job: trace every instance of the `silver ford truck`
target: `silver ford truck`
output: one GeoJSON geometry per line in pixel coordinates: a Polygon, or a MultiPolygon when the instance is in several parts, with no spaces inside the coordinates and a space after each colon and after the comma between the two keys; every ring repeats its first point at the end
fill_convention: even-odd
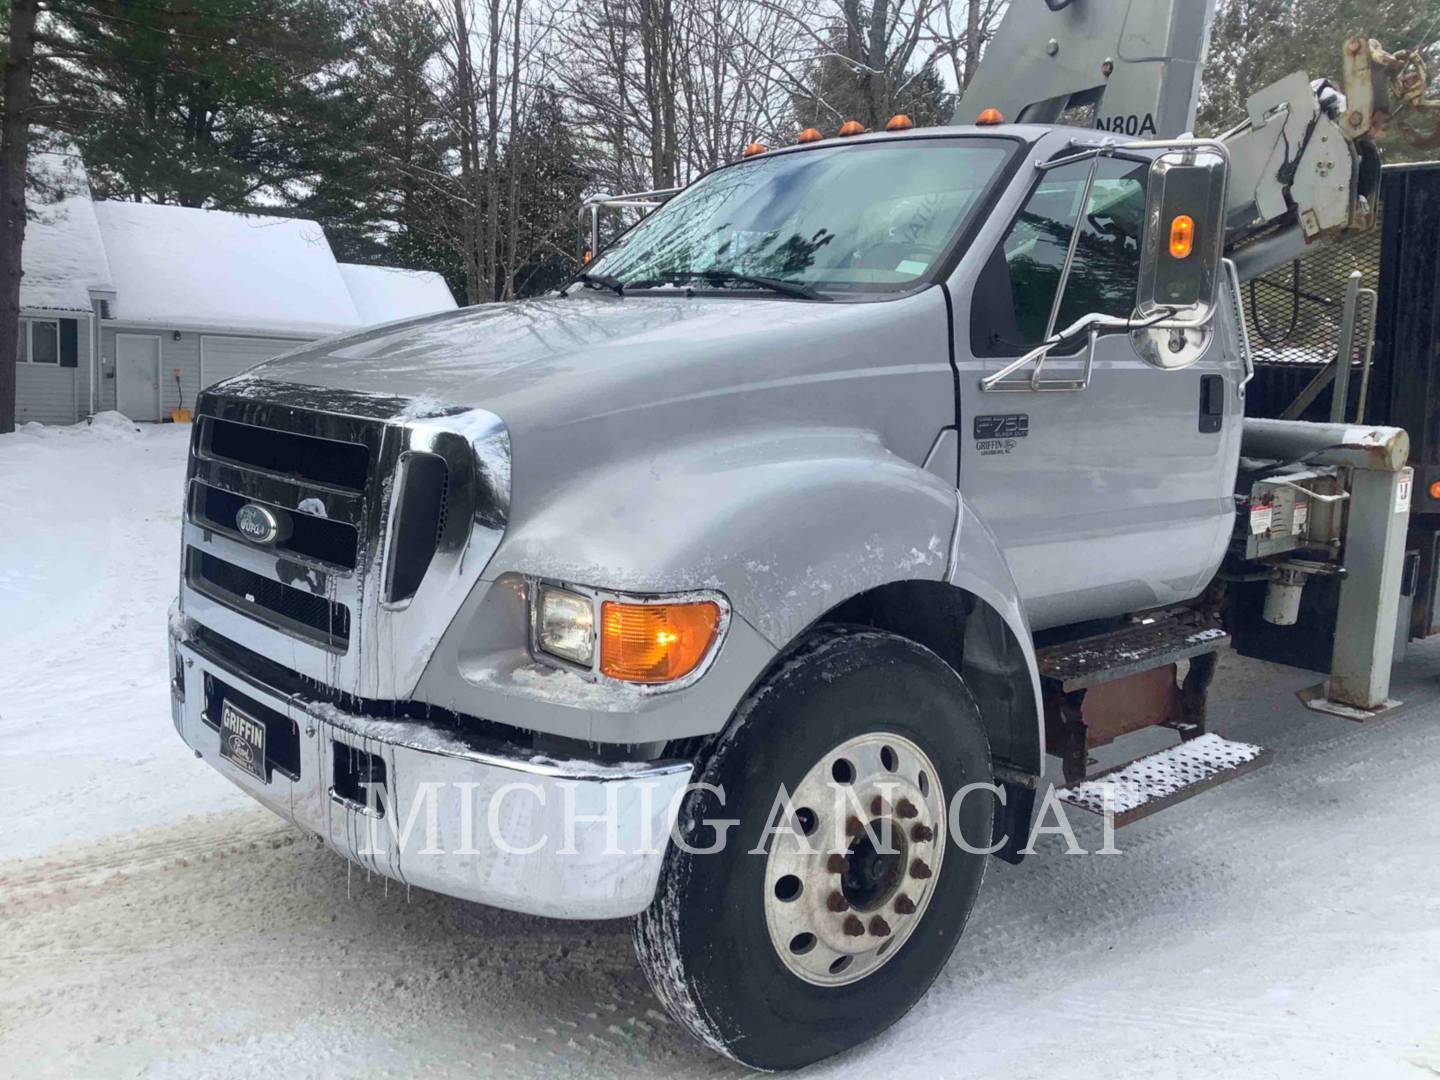
{"type": "Polygon", "coordinates": [[[718,1050],[757,1068],[792,1068],[843,1050],[890,1026],[921,997],[958,944],[990,857],[1023,855],[1049,750],[1083,805],[1089,749],[1136,725],[1173,727],[1206,778],[1249,760],[1202,730],[1205,682],[1225,637],[1223,583],[1268,579],[1267,620],[1283,626],[1305,581],[1371,559],[1376,595],[1397,588],[1389,539],[1370,546],[1326,511],[1378,476],[1379,520],[1399,511],[1403,431],[1247,432],[1241,280],[1365,223],[1367,142],[1299,75],[1221,141],[1188,137],[1202,36],[1165,2],[1146,49],[1117,49],[1080,2],[1009,18],[965,106],[984,123],[915,131],[901,116],[886,130],[753,153],[698,180],[634,227],[558,295],[388,325],[303,347],[211,388],[199,397],[188,470],[179,601],[170,621],[175,726],[188,746],[257,800],[376,874],[485,904],[557,918],[635,918],[637,954],[657,995],[688,1031],[718,1050]],[[1055,123],[1106,79],[1123,89],[1093,127],[1055,123]],[[1126,713],[1104,691],[1128,685],[1126,713]]]}

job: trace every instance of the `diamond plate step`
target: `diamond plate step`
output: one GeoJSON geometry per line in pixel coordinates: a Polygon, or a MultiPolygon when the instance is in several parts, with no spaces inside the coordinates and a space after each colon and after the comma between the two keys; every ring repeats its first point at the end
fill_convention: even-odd
{"type": "Polygon", "coordinates": [[[1110,805],[1114,811],[1114,824],[1118,828],[1262,767],[1272,759],[1271,751],[1258,745],[1228,740],[1214,734],[1205,734],[1165,750],[1142,757],[1057,792],[1059,799],[1069,805],[1097,814],[1105,813],[1107,790],[1112,791],[1110,805]]]}
{"type": "Polygon", "coordinates": [[[1041,677],[1059,682],[1066,693],[1122,678],[1217,650],[1228,644],[1230,636],[1217,624],[1197,618],[1178,618],[1170,617],[1139,623],[1111,632],[1038,650],[1037,661],[1041,677]]]}

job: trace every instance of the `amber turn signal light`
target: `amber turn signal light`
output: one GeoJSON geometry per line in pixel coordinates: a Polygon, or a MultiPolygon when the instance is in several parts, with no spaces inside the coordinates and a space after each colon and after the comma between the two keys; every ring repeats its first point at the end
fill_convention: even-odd
{"type": "Polygon", "coordinates": [[[844,122],[840,128],[838,134],[842,137],[848,137],[858,135],[865,133],[866,129],[858,120],[851,119],[844,122]]]}
{"type": "Polygon", "coordinates": [[[991,107],[983,110],[979,113],[976,120],[976,124],[980,126],[991,126],[1003,124],[1005,121],[1002,113],[996,108],[991,107]]]}
{"type": "Polygon", "coordinates": [[[602,604],[601,627],[600,672],[609,677],[629,682],[655,684],[675,681],[693,672],[710,650],[719,628],[721,608],[713,601],[682,602],[661,604],[640,604],[606,601],[602,604]]]}
{"type": "Polygon", "coordinates": [[[824,137],[821,131],[813,127],[809,127],[800,132],[797,138],[797,142],[802,144],[814,142],[823,140],[824,137]]]}
{"type": "Polygon", "coordinates": [[[1435,481],[1430,485],[1428,490],[1430,498],[1436,500],[1440,500],[1440,481],[1435,481]]]}
{"type": "Polygon", "coordinates": [[[908,115],[902,114],[896,114],[890,118],[886,125],[886,131],[897,131],[913,129],[915,125],[913,121],[908,115]]]}
{"type": "Polygon", "coordinates": [[[1172,221],[1170,233],[1169,250],[1170,256],[1180,261],[1186,258],[1193,252],[1195,236],[1195,223],[1191,216],[1182,214],[1175,217],[1172,221]]]}
{"type": "Polygon", "coordinates": [[[757,142],[752,142],[745,146],[742,157],[747,158],[759,155],[765,153],[767,149],[764,145],[757,142]]]}

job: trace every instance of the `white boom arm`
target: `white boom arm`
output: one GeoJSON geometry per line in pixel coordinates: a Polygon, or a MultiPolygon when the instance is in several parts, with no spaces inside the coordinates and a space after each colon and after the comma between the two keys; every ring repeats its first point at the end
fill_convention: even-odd
{"type": "MultiPolygon", "coordinates": [[[[1424,96],[1429,79],[1417,54],[1386,54],[1375,41],[1352,35],[1342,50],[1344,91],[1297,71],[1249,98],[1246,118],[1222,136],[1232,159],[1226,209],[1226,246],[1245,280],[1303,254],[1308,247],[1371,226],[1380,164],[1372,139],[1394,117],[1438,108],[1424,96]]],[[[997,108],[1009,121],[1083,124],[1130,138],[1163,139],[1187,136],[1192,131],[1199,95],[1199,80],[1217,0],[1044,0],[1013,0],[956,113],[956,122],[971,122],[982,108],[997,108]]],[[[1435,135],[1419,135],[1401,122],[1401,130],[1417,145],[1435,144],[1435,135]]]]}

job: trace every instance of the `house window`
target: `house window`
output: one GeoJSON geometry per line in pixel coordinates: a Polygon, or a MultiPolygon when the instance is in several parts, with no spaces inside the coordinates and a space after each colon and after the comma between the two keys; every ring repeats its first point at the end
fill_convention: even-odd
{"type": "Polygon", "coordinates": [[[60,326],[58,320],[23,319],[20,322],[20,334],[17,358],[19,363],[26,363],[56,365],[60,365],[60,326]]]}

